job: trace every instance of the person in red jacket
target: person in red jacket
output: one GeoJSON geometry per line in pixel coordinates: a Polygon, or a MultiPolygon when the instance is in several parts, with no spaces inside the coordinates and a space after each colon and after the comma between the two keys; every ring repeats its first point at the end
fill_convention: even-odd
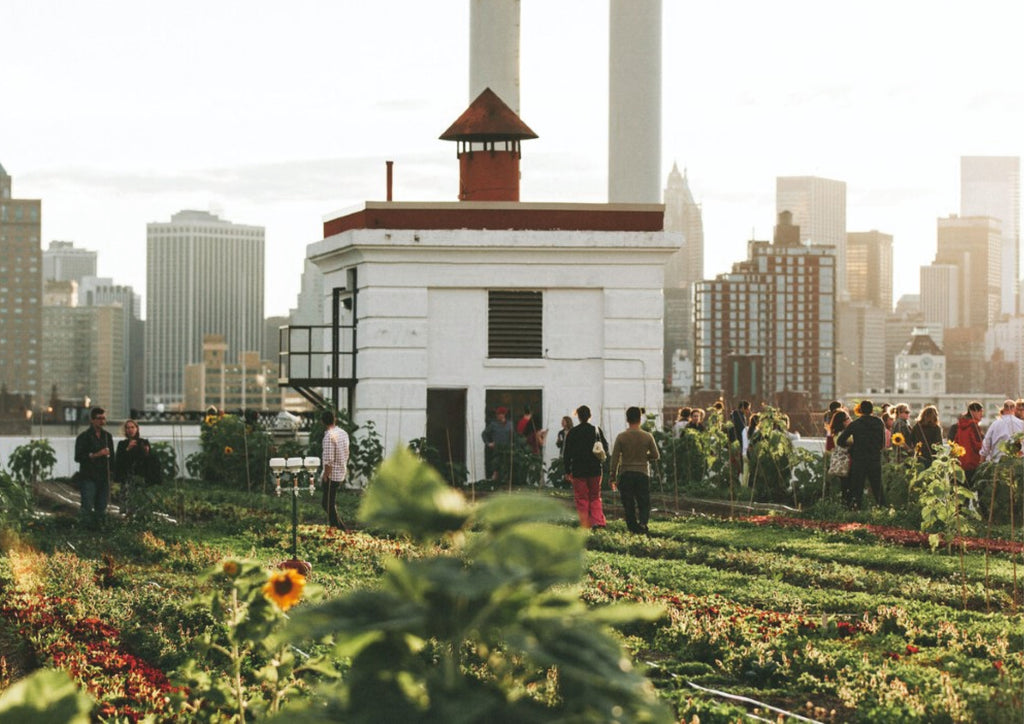
{"type": "Polygon", "coordinates": [[[973,477],[981,461],[980,455],[983,439],[979,424],[984,414],[984,409],[981,403],[973,401],[968,405],[966,414],[958,418],[956,432],[953,441],[965,450],[959,458],[961,466],[964,470],[967,484],[972,487],[973,477]]]}

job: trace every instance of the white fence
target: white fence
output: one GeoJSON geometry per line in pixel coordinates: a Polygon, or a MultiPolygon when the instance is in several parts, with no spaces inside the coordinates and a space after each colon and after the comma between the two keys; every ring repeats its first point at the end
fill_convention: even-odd
{"type": "MultiPolygon", "coordinates": [[[[193,423],[185,425],[146,425],[142,431],[142,436],[148,439],[150,443],[165,442],[170,443],[175,451],[178,466],[183,476],[185,469],[185,461],[188,455],[199,451],[199,425],[193,423]]],[[[42,430],[42,437],[48,440],[56,453],[57,462],[51,475],[56,478],[70,477],[78,468],[74,460],[75,436],[66,431],[64,427],[47,427],[42,430]]],[[[4,469],[9,469],[8,460],[14,449],[40,437],[39,433],[29,436],[0,436],[0,462],[4,469]]],[[[116,443],[120,437],[120,432],[112,427],[108,427],[116,443]]]]}

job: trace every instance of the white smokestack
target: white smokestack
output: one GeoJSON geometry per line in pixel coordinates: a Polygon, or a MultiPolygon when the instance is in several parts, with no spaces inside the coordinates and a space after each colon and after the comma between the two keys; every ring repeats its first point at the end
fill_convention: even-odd
{"type": "Polygon", "coordinates": [[[610,0],[609,81],[609,136],[608,199],[610,203],[660,203],[661,163],[661,30],[662,0],[610,0]]]}
{"type": "Polygon", "coordinates": [[[469,102],[473,101],[485,88],[490,87],[518,116],[520,112],[519,61],[520,19],[520,0],[470,0],[470,63],[469,102]]]}

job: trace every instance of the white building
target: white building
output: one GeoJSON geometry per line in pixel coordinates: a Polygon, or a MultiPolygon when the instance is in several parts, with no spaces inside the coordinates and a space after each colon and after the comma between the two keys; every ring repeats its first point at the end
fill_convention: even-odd
{"type": "MultiPolygon", "coordinates": [[[[663,206],[655,204],[566,204],[520,203],[509,198],[518,198],[519,141],[536,136],[492,93],[484,92],[442,137],[459,143],[461,202],[444,203],[368,202],[358,210],[326,219],[323,240],[308,246],[308,256],[324,274],[327,322],[335,314],[339,327],[353,326],[335,377],[344,379],[356,422],[374,421],[388,448],[423,436],[456,463],[466,463],[472,480],[483,476],[482,428],[495,406],[507,406],[516,417],[527,403],[544,427],[557,431],[560,418],[586,403],[600,425],[611,432],[625,427],[624,410],[634,404],[656,411],[662,408],[663,273],[665,261],[679,246],[663,230],[663,206]]],[[[555,456],[554,434],[548,437],[545,459],[555,456]]]]}
{"type": "Polygon", "coordinates": [[[933,398],[946,394],[946,359],[944,353],[924,330],[915,330],[914,335],[895,360],[895,381],[897,393],[933,398]]]}

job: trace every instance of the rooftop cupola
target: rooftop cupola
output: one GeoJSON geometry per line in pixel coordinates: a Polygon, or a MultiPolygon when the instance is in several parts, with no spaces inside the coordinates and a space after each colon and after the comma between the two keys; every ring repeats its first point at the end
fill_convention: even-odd
{"type": "Polygon", "coordinates": [[[520,141],[538,137],[490,88],[486,88],[439,138],[458,142],[457,156],[460,161],[460,183],[459,200],[476,201],[519,201],[519,163],[521,155],[520,141]]]}

